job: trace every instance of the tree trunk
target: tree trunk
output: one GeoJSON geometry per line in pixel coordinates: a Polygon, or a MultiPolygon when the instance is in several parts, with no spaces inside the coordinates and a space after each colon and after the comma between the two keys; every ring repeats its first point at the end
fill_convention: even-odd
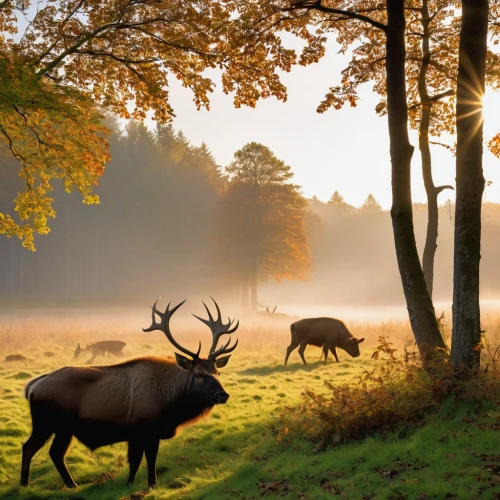
{"type": "Polygon", "coordinates": [[[392,190],[393,202],[391,212],[397,259],[412,329],[422,358],[426,359],[430,351],[445,345],[438,327],[433,305],[426,285],[416,246],[413,223],[411,189],[411,161],[413,150],[408,137],[408,112],[406,96],[405,67],[405,0],[387,0],[388,22],[386,33],[386,72],[387,102],[390,142],[390,152],[392,168],[392,190]]]}
{"type": "Polygon", "coordinates": [[[453,186],[445,186],[435,187],[432,175],[432,164],[429,141],[429,127],[433,103],[428,95],[427,84],[427,73],[431,59],[431,53],[429,45],[430,39],[430,19],[427,0],[423,0],[421,12],[421,20],[423,33],[422,40],[422,62],[419,75],[418,86],[419,96],[422,110],[419,131],[419,146],[421,157],[423,178],[427,197],[428,215],[427,230],[422,262],[424,276],[429,295],[432,299],[433,288],[434,266],[435,253],[437,248],[438,228],[438,194],[445,188],[453,189],[453,186]]]}
{"type": "Polygon", "coordinates": [[[457,373],[464,368],[478,368],[480,360],[480,351],[473,349],[480,341],[479,271],[481,234],[481,207],[484,182],[482,165],[483,137],[481,102],[485,87],[485,74],[489,5],[487,0],[463,0],[459,53],[459,67],[457,85],[457,142],[456,185],[457,189],[455,217],[454,262],[453,322],[451,362],[457,373]]]}

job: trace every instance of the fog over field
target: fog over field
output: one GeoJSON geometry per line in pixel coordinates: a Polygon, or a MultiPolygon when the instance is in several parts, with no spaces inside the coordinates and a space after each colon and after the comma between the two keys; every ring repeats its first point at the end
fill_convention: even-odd
{"type": "MultiPolygon", "coordinates": [[[[306,246],[303,251],[310,264],[302,269],[294,269],[300,261],[285,261],[277,271],[267,265],[277,258],[271,252],[278,242],[266,241],[270,233],[253,234],[231,216],[239,209],[227,202],[222,193],[227,179],[221,166],[217,165],[207,146],[195,147],[179,132],[170,127],[159,128],[154,134],[142,125],[132,122],[124,132],[115,127],[111,139],[113,160],[108,166],[97,190],[102,199],[100,205],[84,206],[76,196],[67,196],[57,186],[55,193],[57,217],[50,221],[50,235],[36,238],[36,252],[25,251],[17,239],[0,239],[0,301],[1,306],[32,310],[38,307],[79,309],[127,306],[142,310],[160,296],[166,301],[189,298],[191,303],[213,296],[231,305],[234,315],[241,314],[242,264],[246,258],[245,247],[260,238],[263,263],[257,277],[257,301],[261,310],[268,306],[280,312],[301,316],[330,315],[351,319],[377,319],[404,318],[404,299],[396,261],[390,215],[366,189],[366,203],[358,208],[348,205],[332,185],[332,199],[327,204],[314,198],[304,201],[306,246]],[[275,273],[282,276],[277,284],[275,273]]],[[[485,311],[491,309],[500,296],[500,272],[497,243],[500,239],[500,204],[486,203],[483,208],[481,291],[485,311]]],[[[452,202],[442,200],[433,294],[437,310],[451,308],[454,207],[452,202]]],[[[427,219],[426,205],[416,204],[413,209],[418,252],[423,252],[427,219]]],[[[2,193],[12,192],[22,187],[22,181],[8,168],[1,168],[0,175],[2,193]]],[[[261,231],[276,231],[276,238],[287,238],[278,225],[261,231]]],[[[1,196],[0,211],[8,208],[8,196],[1,196]]]]}

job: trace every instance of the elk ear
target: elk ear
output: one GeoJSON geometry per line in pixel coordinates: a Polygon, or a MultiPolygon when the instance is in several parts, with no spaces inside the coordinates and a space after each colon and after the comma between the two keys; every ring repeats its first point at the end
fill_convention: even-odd
{"type": "Polygon", "coordinates": [[[190,372],[193,368],[193,364],[192,360],[189,359],[181,354],[175,353],[176,361],[179,367],[186,370],[190,370],[190,372]]]}
{"type": "Polygon", "coordinates": [[[216,359],[216,365],[218,368],[222,368],[226,366],[231,356],[229,355],[227,356],[226,356],[216,359]]]}
{"type": "Polygon", "coordinates": [[[362,338],[357,340],[358,343],[362,343],[365,339],[366,338],[362,338]]]}

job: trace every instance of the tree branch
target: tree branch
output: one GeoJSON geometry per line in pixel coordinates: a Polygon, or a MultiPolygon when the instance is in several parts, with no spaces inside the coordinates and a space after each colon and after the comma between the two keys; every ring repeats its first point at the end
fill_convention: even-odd
{"type": "Polygon", "coordinates": [[[452,96],[456,93],[455,92],[453,89],[450,89],[446,91],[435,95],[429,98],[431,99],[428,99],[432,102],[436,102],[440,100],[445,97],[452,96]]]}
{"type": "MultiPolygon", "coordinates": [[[[76,4],[74,9],[68,13],[68,14],[65,19],[61,22],[61,23],[59,28],[61,32],[62,30],[67,23],[83,4],[85,0],[79,0],[81,1],[77,4],[76,4]]],[[[40,56],[35,62],[34,64],[38,64],[48,55],[49,55],[52,50],[57,44],[59,40],[57,38],[40,56]]]]}
{"type": "Polygon", "coordinates": [[[107,52],[99,52],[88,49],[83,50],[77,50],[73,53],[81,54],[85,54],[100,57],[109,57],[119,62],[126,64],[146,64],[156,62],[159,60],[157,57],[153,57],[146,59],[134,60],[132,59],[122,58],[111,53],[107,52]]]}
{"type": "Polygon", "coordinates": [[[443,190],[448,189],[454,190],[454,187],[450,185],[443,185],[435,188],[436,193],[437,195],[443,191],[443,190]]]}
{"type": "MultiPolygon", "coordinates": [[[[354,11],[339,9],[323,6],[321,0],[295,0],[290,7],[279,9],[283,11],[291,11],[303,9],[312,10],[316,10],[323,13],[341,15],[347,18],[359,20],[367,23],[385,32],[387,31],[388,27],[384,24],[377,21],[367,16],[354,11]]],[[[380,9],[373,9],[374,11],[378,11],[380,9]]]]}

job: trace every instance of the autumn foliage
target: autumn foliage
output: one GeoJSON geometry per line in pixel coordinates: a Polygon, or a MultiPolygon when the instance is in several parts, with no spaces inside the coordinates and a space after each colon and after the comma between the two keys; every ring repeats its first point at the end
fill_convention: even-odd
{"type": "Polygon", "coordinates": [[[17,170],[26,183],[25,191],[18,193],[13,209],[0,215],[0,234],[17,235],[27,248],[34,249],[33,232],[48,233],[47,218],[55,216],[52,199],[46,194],[52,190],[52,179],[62,179],[67,190],[75,186],[82,194],[85,204],[99,201],[92,191],[101,176],[108,157],[105,128],[100,125],[102,109],[118,117],[143,119],[150,110],[155,121],[166,122],[175,115],[169,99],[169,78],[175,78],[192,91],[196,107],[209,107],[209,96],[215,84],[204,70],[219,69],[222,73],[222,88],[226,93],[233,92],[235,105],[254,105],[259,97],[275,96],[285,100],[286,90],[274,72],[275,67],[288,71],[294,60],[294,51],[283,50],[268,52],[266,41],[244,53],[239,50],[241,33],[230,23],[233,7],[214,0],[151,2],[124,0],[57,0],[38,4],[35,11],[29,1],[2,0],[0,7],[0,148],[16,161],[8,167],[17,170]]]}
{"type": "Polygon", "coordinates": [[[436,409],[444,392],[441,387],[443,379],[432,379],[414,359],[402,359],[395,354],[396,350],[385,337],[380,337],[378,346],[371,358],[382,361],[380,365],[372,369],[364,369],[353,383],[338,384],[333,381],[325,381],[326,392],[319,393],[310,389],[304,390],[302,406],[289,411],[285,410],[281,417],[283,437],[289,434],[292,436],[301,435],[320,443],[320,447],[332,445],[354,439],[361,439],[374,432],[388,432],[406,424],[415,424],[429,413],[436,409]]]}
{"type": "Polygon", "coordinates": [[[325,380],[325,391],[306,389],[303,393],[303,402],[297,407],[284,409],[280,417],[280,425],[278,431],[278,441],[288,441],[295,438],[305,437],[317,443],[317,450],[351,440],[363,439],[368,435],[384,435],[392,431],[418,425],[430,415],[439,410],[448,397],[470,401],[490,401],[494,404],[500,403],[500,346],[492,346],[486,336],[476,348],[483,351],[483,366],[480,374],[467,380],[458,380],[453,377],[451,369],[447,362],[447,354],[434,358],[431,375],[423,369],[417,353],[409,353],[406,348],[400,356],[387,337],[380,336],[378,345],[371,358],[378,363],[372,368],[366,368],[349,383],[338,384],[333,380],[325,380]]]}

